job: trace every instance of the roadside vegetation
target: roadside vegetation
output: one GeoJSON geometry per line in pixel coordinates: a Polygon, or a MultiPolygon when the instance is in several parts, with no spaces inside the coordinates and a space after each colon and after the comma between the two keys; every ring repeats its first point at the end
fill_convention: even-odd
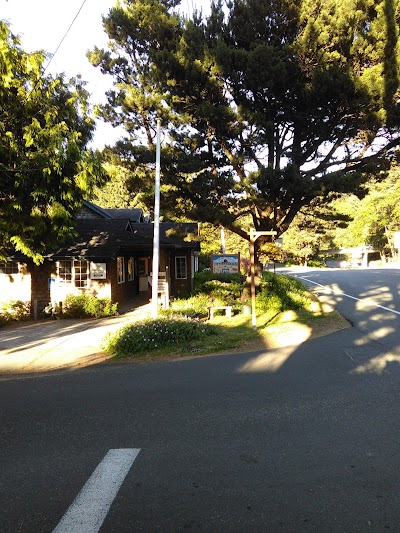
{"type": "Polygon", "coordinates": [[[62,318],[103,318],[118,315],[118,303],[112,304],[112,303],[110,298],[98,298],[92,295],[81,294],[79,295],[68,295],[62,309],[55,310],[57,313],[57,317],[62,318]]]}
{"type": "Polygon", "coordinates": [[[12,300],[8,302],[0,303],[0,327],[8,324],[12,322],[17,321],[26,320],[30,318],[30,303],[19,300],[12,300]]]}
{"type": "MultiPolygon", "coordinates": [[[[113,304],[110,298],[98,298],[92,295],[81,294],[79,295],[68,295],[63,306],[54,308],[50,305],[43,310],[42,314],[42,318],[50,317],[59,319],[102,318],[118,315],[118,303],[113,304]]],[[[12,322],[32,319],[30,302],[18,300],[12,300],[8,302],[0,303],[0,327],[4,326],[12,322]]]]}
{"type": "Polygon", "coordinates": [[[130,357],[143,357],[215,353],[223,351],[240,349],[249,345],[254,346],[259,342],[261,348],[271,346],[270,337],[280,330],[288,337],[294,332],[294,341],[300,340],[298,330],[307,327],[311,332],[314,323],[338,321],[338,315],[326,312],[315,298],[302,283],[292,277],[264,272],[256,299],[257,329],[252,328],[249,293],[244,276],[234,275],[217,275],[209,273],[196,273],[193,294],[172,301],[169,309],[160,311],[159,318],[132,323],[109,335],[103,341],[103,348],[105,352],[117,358],[130,357]],[[212,320],[208,320],[208,306],[232,305],[232,317],[227,317],[223,314],[215,316],[212,320]]]}

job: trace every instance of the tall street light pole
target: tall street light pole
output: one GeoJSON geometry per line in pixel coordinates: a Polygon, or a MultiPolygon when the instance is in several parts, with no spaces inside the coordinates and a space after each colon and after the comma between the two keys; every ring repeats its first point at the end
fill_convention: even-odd
{"type": "Polygon", "coordinates": [[[153,319],[157,318],[158,314],[158,291],[159,269],[159,230],[160,208],[160,144],[161,124],[161,120],[157,118],[157,133],[156,156],[156,166],[155,189],[154,218],[153,254],[152,269],[152,299],[151,314],[153,319]]]}
{"type": "Polygon", "coordinates": [[[257,231],[254,229],[250,229],[250,249],[251,271],[251,290],[252,324],[252,328],[256,329],[256,298],[255,275],[255,241],[261,236],[273,236],[278,233],[275,231],[257,231]]]}

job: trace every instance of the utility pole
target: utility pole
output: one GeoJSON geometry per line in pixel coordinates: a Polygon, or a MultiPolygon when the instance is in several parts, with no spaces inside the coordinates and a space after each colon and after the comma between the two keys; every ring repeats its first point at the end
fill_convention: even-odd
{"type": "Polygon", "coordinates": [[[160,142],[161,120],[157,118],[157,133],[156,156],[156,166],[155,189],[154,218],[153,254],[152,269],[152,299],[151,314],[153,319],[156,319],[158,315],[158,291],[159,269],[159,229],[160,207],[160,142]]]}
{"type": "Polygon", "coordinates": [[[222,226],[220,227],[221,243],[221,253],[224,254],[226,253],[225,236],[224,227],[222,226]]]}
{"type": "Polygon", "coordinates": [[[250,229],[250,249],[251,271],[251,288],[252,326],[255,330],[257,326],[256,323],[256,298],[255,275],[255,241],[261,236],[265,236],[269,235],[273,236],[278,233],[275,231],[257,231],[254,229],[250,229]]]}

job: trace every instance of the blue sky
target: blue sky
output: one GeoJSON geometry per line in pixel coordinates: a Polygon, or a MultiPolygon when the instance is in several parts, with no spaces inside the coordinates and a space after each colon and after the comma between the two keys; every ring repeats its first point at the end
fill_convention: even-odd
{"type": "MultiPolygon", "coordinates": [[[[54,58],[49,66],[49,72],[54,73],[65,72],[67,76],[72,77],[80,73],[83,79],[88,82],[88,88],[92,96],[91,100],[93,104],[105,101],[104,93],[111,85],[111,81],[101,74],[99,70],[91,66],[86,57],[86,52],[95,46],[105,47],[107,43],[107,35],[103,32],[101,17],[107,14],[110,8],[116,4],[115,0],[86,0],[77,18],[54,58]]],[[[10,23],[12,33],[20,36],[23,48],[27,51],[44,50],[53,55],[60,42],[83,4],[83,0],[0,0],[0,18],[10,23]]],[[[110,126],[98,122],[94,145],[100,149],[105,142],[111,144],[119,135],[110,126]]],[[[182,0],[182,9],[190,12],[194,7],[203,8],[209,4],[209,0],[182,0]]]]}

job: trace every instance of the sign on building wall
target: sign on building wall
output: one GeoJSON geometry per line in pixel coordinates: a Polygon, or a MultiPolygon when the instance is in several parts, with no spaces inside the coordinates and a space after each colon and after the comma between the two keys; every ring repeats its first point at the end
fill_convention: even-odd
{"type": "Polygon", "coordinates": [[[91,262],[90,265],[90,279],[106,279],[106,263],[99,263],[91,262]]]}
{"type": "Polygon", "coordinates": [[[238,273],[240,270],[240,254],[217,254],[211,256],[211,269],[213,273],[238,273]]]}

